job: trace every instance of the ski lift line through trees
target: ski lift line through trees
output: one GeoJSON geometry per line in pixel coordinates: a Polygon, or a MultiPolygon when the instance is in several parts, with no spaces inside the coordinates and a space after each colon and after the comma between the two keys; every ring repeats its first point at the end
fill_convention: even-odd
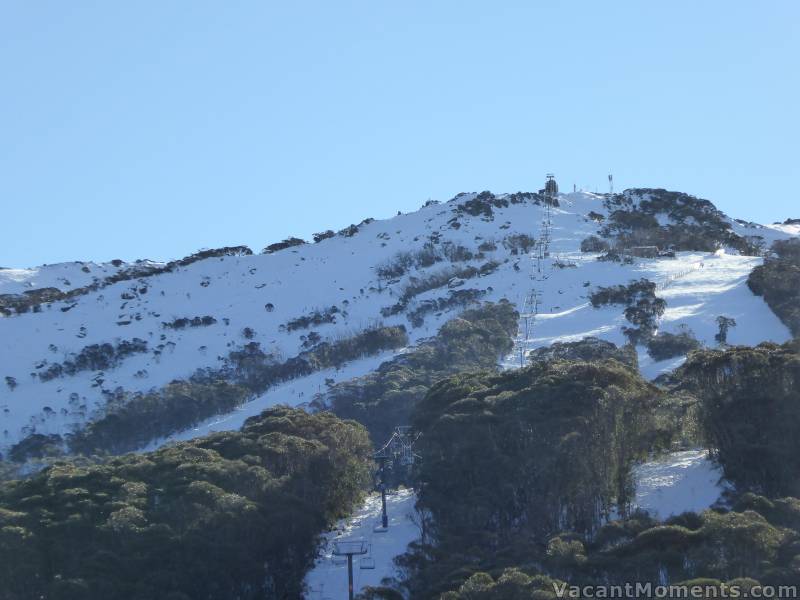
{"type": "Polygon", "coordinates": [[[379,463],[377,475],[379,479],[377,486],[381,494],[381,502],[382,506],[380,526],[375,528],[374,532],[386,532],[388,528],[388,517],[386,499],[386,476],[387,464],[396,463],[403,467],[410,468],[420,456],[413,452],[413,446],[421,435],[421,431],[414,434],[411,426],[397,426],[391,437],[372,457],[379,463]]]}
{"type": "Polygon", "coordinates": [[[348,596],[349,600],[353,600],[354,596],[353,571],[353,556],[358,555],[365,555],[370,550],[367,542],[359,540],[334,541],[333,556],[346,557],[348,569],[348,596]]]}

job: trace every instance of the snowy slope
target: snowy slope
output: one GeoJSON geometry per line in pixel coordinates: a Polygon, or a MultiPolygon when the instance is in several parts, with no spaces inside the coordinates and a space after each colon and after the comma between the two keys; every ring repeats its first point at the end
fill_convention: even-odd
{"type": "Polygon", "coordinates": [[[708,455],[706,450],[687,450],[668,454],[659,458],[637,466],[634,470],[634,477],[636,484],[636,495],[633,507],[645,510],[655,517],[662,519],[685,512],[703,512],[718,500],[727,487],[722,481],[722,470],[708,455]]]}
{"type": "MultiPolygon", "coordinates": [[[[715,319],[720,314],[735,317],[739,325],[728,334],[730,343],[756,344],[767,339],[782,343],[790,335],[761,299],[751,294],[745,283],[748,273],[762,259],[728,254],[680,253],[675,259],[639,259],[632,265],[596,261],[596,255],[579,252],[581,240],[597,231],[598,224],[586,216],[591,212],[606,214],[601,194],[577,193],[560,195],[561,206],[553,210],[553,240],[546,263],[547,281],[531,282],[531,256],[511,253],[502,243],[511,234],[539,235],[543,209],[529,197],[492,210],[492,216],[465,214],[463,204],[477,195],[460,195],[448,203],[429,205],[416,212],[360,225],[357,232],[269,254],[207,258],[162,274],[115,283],[65,302],[46,303],[40,311],[0,318],[0,452],[31,432],[66,434],[103,409],[108,394],[116,390],[145,391],[191,375],[198,368],[218,368],[229,352],[255,340],[264,350],[288,358],[300,353],[305,336],[312,330],[327,340],[349,335],[379,321],[407,326],[411,345],[428,336],[461,308],[426,315],[423,326],[413,327],[406,313],[424,301],[447,296],[447,286],[427,291],[410,301],[408,311],[382,318],[381,309],[395,304],[409,280],[449,267],[480,266],[492,259],[500,264],[493,273],[465,280],[459,289],[480,289],[484,300],[510,299],[521,310],[532,286],[540,292],[541,306],[531,339],[519,342],[523,351],[559,340],[570,340],[592,335],[618,343],[625,342],[619,327],[626,323],[620,306],[593,309],[586,299],[593,288],[646,277],[665,285],[659,292],[669,304],[660,326],[668,332],[685,323],[708,345],[714,345],[715,319]],[[132,355],[102,373],[87,370],[43,382],[37,374],[72,357],[90,344],[115,343],[136,338],[147,342],[147,352],[132,355]],[[392,280],[381,280],[375,269],[400,253],[422,249],[433,235],[438,249],[448,243],[463,246],[481,257],[455,263],[445,260],[427,268],[415,268],[392,280]],[[280,327],[290,320],[330,306],[338,307],[336,322],[293,331],[280,327]],[[214,317],[214,324],[177,330],[164,327],[163,322],[203,316],[214,317]],[[477,250],[485,242],[494,242],[496,249],[477,250]],[[2,384],[5,377],[14,378],[15,388],[2,384]],[[251,340],[242,334],[246,327],[255,331],[251,340]]],[[[186,438],[219,428],[235,428],[247,416],[275,403],[302,404],[329,379],[339,380],[368,372],[390,353],[279,386],[229,416],[221,416],[173,437],[186,438]]],[[[0,270],[0,294],[53,286],[65,289],[114,272],[115,265],[67,264],[28,270],[0,270]]],[[[737,233],[762,235],[767,242],[792,234],[778,228],[732,223],[737,233]]],[[[652,378],[675,364],[651,364],[643,354],[641,361],[644,373],[652,378]]],[[[504,361],[508,367],[519,363],[518,351],[504,361]]]]}
{"type": "MultiPolygon", "coordinates": [[[[112,263],[75,262],[46,265],[28,269],[0,268],[0,294],[20,294],[30,290],[52,287],[65,292],[70,290],[88,285],[94,282],[116,274],[123,270],[127,265],[119,260],[112,263]]],[[[142,261],[141,265],[156,266],[162,264],[150,261],[142,261]]]]}
{"type": "Polygon", "coordinates": [[[342,522],[331,532],[325,535],[314,567],[306,576],[306,599],[313,600],[346,597],[348,581],[347,564],[333,556],[334,542],[341,540],[361,540],[367,543],[369,552],[362,557],[353,557],[354,590],[356,594],[366,586],[379,586],[384,578],[392,578],[397,575],[394,564],[394,558],[404,553],[409,543],[419,538],[419,529],[415,521],[414,505],[416,497],[411,490],[401,489],[387,497],[387,513],[389,517],[389,530],[384,532],[374,532],[375,525],[380,524],[381,508],[380,496],[376,494],[369,496],[356,513],[342,522]]]}

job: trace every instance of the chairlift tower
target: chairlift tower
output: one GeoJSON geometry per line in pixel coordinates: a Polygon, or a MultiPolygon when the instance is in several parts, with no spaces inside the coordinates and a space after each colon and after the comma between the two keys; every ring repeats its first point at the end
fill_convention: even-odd
{"type": "Polygon", "coordinates": [[[608,177],[609,185],[609,196],[613,198],[614,192],[613,175],[609,173],[608,177]]]}
{"type": "Polygon", "coordinates": [[[524,342],[520,344],[520,367],[524,367],[526,353],[529,347],[532,334],[540,302],[538,291],[534,288],[526,297],[523,306],[523,310],[521,316],[524,319],[525,329],[524,333],[525,337],[524,342]]]}
{"type": "Polygon", "coordinates": [[[369,547],[368,542],[361,540],[350,540],[348,541],[338,541],[334,542],[333,555],[335,556],[346,557],[348,569],[348,596],[349,600],[353,600],[354,596],[353,569],[353,555],[363,555],[367,554],[369,547]]]}
{"type": "Polygon", "coordinates": [[[397,465],[401,467],[410,469],[420,456],[413,451],[413,447],[422,433],[414,433],[410,426],[397,426],[391,438],[372,456],[379,464],[377,475],[379,480],[377,486],[381,494],[382,507],[381,526],[376,531],[385,532],[388,528],[388,517],[386,503],[386,471],[397,465]]]}

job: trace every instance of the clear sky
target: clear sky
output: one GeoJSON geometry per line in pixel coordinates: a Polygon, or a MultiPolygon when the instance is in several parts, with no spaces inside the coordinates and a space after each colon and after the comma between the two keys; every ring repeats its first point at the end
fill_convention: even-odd
{"type": "Polygon", "coordinates": [[[608,173],[613,172],[617,187],[665,187],[709,198],[731,215],[763,222],[799,217],[800,131],[800,1],[724,1],[603,2],[467,1],[155,1],[116,2],[0,0],[0,266],[19,267],[64,261],[181,257],[202,247],[248,244],[255,250],[292,234],[308,238],[313,232],[414,210],[430,198],[446,200],[462,191],[538,190],[546,172],[554,171],[562,187],[606,191],[608,173]]]}

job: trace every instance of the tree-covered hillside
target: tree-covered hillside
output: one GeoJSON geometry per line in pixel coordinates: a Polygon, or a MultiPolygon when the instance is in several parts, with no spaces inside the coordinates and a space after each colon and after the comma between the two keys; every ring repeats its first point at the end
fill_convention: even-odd
{"type": "Polygon", "coordinates": [[[800,426],[800,359],[797,342],[694,352],[674,375],[669,388],[658,388],[641,380],[635,372],[616,360],[584,362],[552,359],[512,373],[458,375],[437,384],[415,410],[414,421],[424,434],[421,450],[424,458],[417,471],[421,507],[428,519],[427,536],[400,560],[410,576],[405,585],[414,598],[453,600],[533,599],[554,597],[554,585],[621,584],[630,581],[661,583],[697,582],[712,585],[800,585],[800,468],[797,430],[800,426]],[[686,436],[707,443],[716,454],[732,487],[727,504],[699,514],[686,513],[661,521],[643,512],[625,513],[633,461],[686,436]]]}
{"type": "Polygon", "coordinates": [[[247,422],[241,431],[221,433],[145,454],[121,456],[100,464],[59,463],[26,480],[4,483],[0,488],[0,597],[4,600],[110,600],[194,600],[299,598],[304,573],[314,558],[317,536],[337,518],[346,513],[360,497],[369,478],[370,445],[365,428],[351,421],[342,421],[328,413],[312,415],[301,410],[277,407],[247,422]]]}

